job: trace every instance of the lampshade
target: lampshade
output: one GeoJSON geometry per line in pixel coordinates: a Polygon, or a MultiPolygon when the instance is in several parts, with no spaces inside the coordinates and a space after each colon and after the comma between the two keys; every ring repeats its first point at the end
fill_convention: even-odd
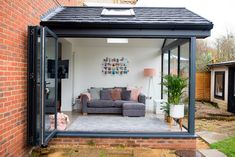
{"type": "Polygon", "coordinates": [[[152,68],[145,68],[144,71],[144,76],[149,77],[153,77],[156,73],[156,69],[152,68]]]}

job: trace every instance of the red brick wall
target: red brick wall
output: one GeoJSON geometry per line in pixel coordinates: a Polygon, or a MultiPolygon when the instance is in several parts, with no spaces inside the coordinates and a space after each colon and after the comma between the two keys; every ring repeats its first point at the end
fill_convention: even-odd
{"type": "Polygon", "coordinates": [[[120,145],[128,147],[145,147],[159,149],[196,149],[196,139],[194,138],[184,139],[174,138],[176,139],[168,138],[91,138],[71,137],[56,137],[58,138],[54,138],[49,142],[49,146],[52,145],[77,145],[77,146],[81,145],[85,145],[94,144],[98,146],[120,146],[120,145]]]}
{"type": "MultiPolygon", "coordinates": [[[[27,88],[27,25],[39,25],[40,20],[40,16],[58,5],[54,0],[0,0],[0,156],[22,156],[27,152],[26,139],[26,129],[27,88]]],[[[58,0],[61,5],[77,5],[81,4],[81,0],[58,0]]]]}

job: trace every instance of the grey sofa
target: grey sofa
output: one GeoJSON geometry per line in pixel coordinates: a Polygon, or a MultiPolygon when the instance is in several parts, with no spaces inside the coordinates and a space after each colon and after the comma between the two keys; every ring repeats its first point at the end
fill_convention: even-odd
{"type": "MultiPolygon", "coordinates": [[[[123,116],[123,104],[126,103],[132,103],[139,104],[137,103],[144,104],[145,104],[146,98],[146,96],[142,94],[141,93],[138,97],[138,102],[133,101],[119,100],[108,100],[92,99],[90,101],[87,95],[81,95],[82,111],[84,115],[91,113],[97,113],[114,114],[122,114],[123,116]]],[[[145,109],[144,107],[144,111],[145,113],[145,109]]],[[[136,116],[138,116],[137,114],[136,116]]]]}

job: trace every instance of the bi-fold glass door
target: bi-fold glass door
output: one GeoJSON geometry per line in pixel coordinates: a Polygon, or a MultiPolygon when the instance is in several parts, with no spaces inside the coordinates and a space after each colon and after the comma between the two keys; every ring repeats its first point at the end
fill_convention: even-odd
{"type": "Polygon", "coordinates": [[[57,36],[50,30],[46,27],[30,26],[29,29],[29,33],[28,66],[29,71],[28,72],[28,135],[28,142],[32,145],[47,145],[48,141],[56,134],[57,107],[57,49],[58,45],[57,36]]]}

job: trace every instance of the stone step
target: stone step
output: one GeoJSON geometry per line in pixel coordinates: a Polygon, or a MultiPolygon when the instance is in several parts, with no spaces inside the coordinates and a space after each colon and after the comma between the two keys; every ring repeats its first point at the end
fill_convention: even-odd
{"type": "Polygon", "coordinates": [[[198,151],[206,157],[228,157],[223,153],[221,152],[216,149],[199,149],[198,151]]]}

